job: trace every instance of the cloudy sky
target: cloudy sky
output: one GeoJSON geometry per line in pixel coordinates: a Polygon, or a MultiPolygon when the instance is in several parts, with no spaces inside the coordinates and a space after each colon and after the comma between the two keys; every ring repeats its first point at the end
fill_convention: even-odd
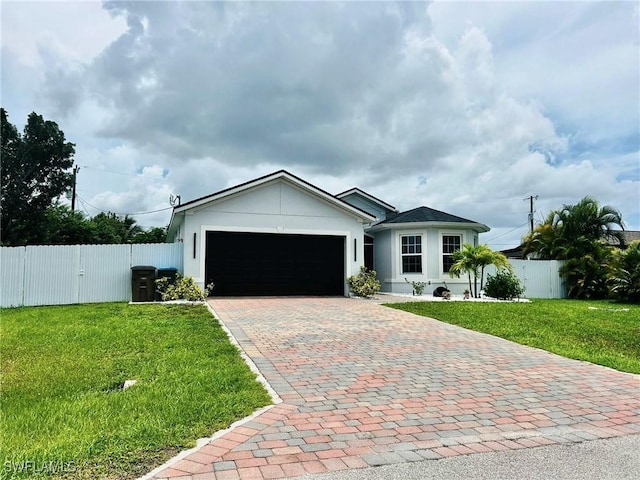
{"type": "Polygon", "coordinates": [[[1,0],[1,102],[20,131],[32,110],[58,123],[69,141],[76,143],[79,206],[91,216],[103,211],[126,213],[161,211],[134,216],[142,226],[165,226],[169,221],[169,195],[180,195],[184,202],[283,168],[334,194],[356,185],[402,210],[424,205],[488,224],[492,229],[480,238],[496,250],[516,246],[528,228],[529,195],[537,195],[535,221],[541,221],[550,211],[590,195],[621,210],[628,229],[640,230],[640,47],[639,2],[507,2],[215,2],[211,1],[39,2],[1,0]]]}

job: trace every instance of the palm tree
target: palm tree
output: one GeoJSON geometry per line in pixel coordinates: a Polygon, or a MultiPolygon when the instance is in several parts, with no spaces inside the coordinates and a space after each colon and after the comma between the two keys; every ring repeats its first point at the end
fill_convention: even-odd
{"type": "Polygon", "coordinates": [[[592,240],[608,240],[613,237],[617,238],[623,246],[623,240],[621,232],[614,232],[612,226],[617,226],[623,229],[624,225],[622,219],[621,213],[612,207],[607,205],[600,207],[596,200],[588,196],[586,196],[575,205],[565,205],[560,213],[565,238],[577,240],[581,237],[592,240]]]}
{"type": "Polygon", "coordinates": [[[480,267],[480,290],[484,291],[484,276],[485,266],[494,265],[498,270],[505,269],[511,272],[513,269],[506,256],[500,252],[493,251],[485,244],[475,247],[477,248],[477,252],[476,256],[478,264],[480,267]]]}
{"type": "Polygon", "coordinates": [[[570,298],[585,299],[598,299],[607,297],[607,271],[612,249],[601,242],[595,242],[592,251],[578,257],[573,257],[566,260],[560,269],[560,274],[565,280],[567,288],[567,294],[570,298]]]}
{"type": "Polygon", "coordinates": [[[597,201],[587,195],[575,205],[564,205],[561,209],[553,211],[548,215],[543,224],[537,226],[524,240],[524,254],[536,253],[540,259],[550,259],[565,260],[582,256],[594,252],[596,242],[603,240],[608,241],[616,237],[623,246],[623,238],[621,232],[613,230],[614,225],[624,230],[624,224],[620,212],[612,207],[607,205],[600,207],[597,201]]]}
{"type": "Polygon", "coordinates": [[[475,256],[475,248],[472,244],[464,243],[462,249],[453,252],[452,257],[453,263],[449,271],[449,276],[459,278],[462,274],[467,273],[468,275],[469,287],[469,291],[472,292],[471,275],[473,273],[475,279],[477,276],[477,268],[475,256]]]}
{"type": "Polygon", "coordinates": [[[555,211],[550,213],[545,222],[539,225],[523,239],[523,254],[525,257],[535,252],[537,258],[546,260],[562,258],[565,256],[566,246],[562,238],[560,229],[555,227],[554,219],[557,213],[555,211]]]}
{"type": "Polygon", "coordinates": [[[616,237],[620,245],[624,245],[622,232],[615,231],[614,227],[624,228],[621,213],[612,207],[607,205],[600,207],[595,199],[587,196],[574,205],[564,205],[561,209],[551,212],[543,224],[536,227],[523,241],[525,254],[535,253],[541,259],[566,260],[560,272],[566,283],[568,296],[580,298],[596,298],[604,295],[606,288],[607,263],[611,248],[607,243],[616,237]]]}
{"type": "Polygon", "coordinates": [[[480,277],[480,289],[484,289],[484,271],[486,266],[494,264],[498,269],[504,268],[511,272],[512,268],[507,259],[502,253],[493,251],[486,245],[472,245],[465,242],[461,250],[454,252],[453,257],[454,262],[449,271],[450,276],[458,278],[464,273],[468,273],[469,285],[469,290],[472,291],[471,276],[474,276],[473,291],[474,297],[478,297],[477,279],[480,277]]]}
{"type": "Polygon", "coordinates": [[[630,243],[626,250],[618,249],[614,249],[611,260],[609,264],[609,273],[607,283],[609,290],[613,297],[621,300],[633,302],[640,302],[640,241],[635,241],[630,243]]]}

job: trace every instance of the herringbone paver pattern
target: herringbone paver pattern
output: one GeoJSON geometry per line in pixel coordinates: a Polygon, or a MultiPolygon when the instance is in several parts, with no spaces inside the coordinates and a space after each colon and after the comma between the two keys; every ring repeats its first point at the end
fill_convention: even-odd
{"type": "Polygon", "coordinates": [[[283,401],[157,474],[154,478],[223,479],[269,479],[395,463],[620,436],[640,432],[640,377],[581,362],[569,360],[538,350],[382,306],[374,302],[342,298],[240,298],[211,300],[214,309],[283,401]]]}

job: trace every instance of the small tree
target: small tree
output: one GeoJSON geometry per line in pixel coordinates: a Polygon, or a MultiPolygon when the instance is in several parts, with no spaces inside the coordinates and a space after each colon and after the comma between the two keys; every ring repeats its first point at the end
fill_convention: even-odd
{"type": "Polygon", "coordinates": [[[484,271],[487,265],[495,265],[498,269],[502,268],[510,272],[512,268],[507,259],[502,253],[493,251],[486,245],[472,245],[465,242],[461,250],[454,252],[453,257],[454,262],[449,271],[449,276],[458,278],[464,273],[468,273],[469,283],[469,290],[474,292],[474,297],[478,298],[478,277],[480,277],[480,285],[481,291],[484,287],[484,271]],[[472,275],[474,280],[472,289],[471,279],[472,275]]]}
{"type": "Polygon", "coordinates": [[[512,267],[505,255],[500,252],[493,251],[486,245],[478,245],[477,260],[480,267],[480,291],[484,290],[484,272],[486,267],[493,264],[498,270],[503,269],[508,272],[512,272],[512,267]]]}
{"type": "Polygon", "coordinates": [[[461,250],[454,252],[452,256],[453,262],[452,266],[450,267],[449,274],[452,277],[458,278],[465,273],[468,275],[469,289],[473,293],[471,278],[472,274],[476,283],[476,287],[474,297],[477,293],[477,283],[476,279],[478,274],[478,267],[476,259],[476,251],[473,245],[465,243],[461,250]]]}

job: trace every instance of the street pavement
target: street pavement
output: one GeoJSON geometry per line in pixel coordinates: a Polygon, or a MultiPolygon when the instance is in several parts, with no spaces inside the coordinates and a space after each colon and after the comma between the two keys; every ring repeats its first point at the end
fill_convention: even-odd
{"type": "Polygon", "coordinates": [[[559,444],[541,447],[453,457],[437,460],[407,463],[305,476],[299,479],[312,480],[508,480],[635,480],[640,479],[640,434],[601,440],[595,440],[579,443],[559,444]]]}

